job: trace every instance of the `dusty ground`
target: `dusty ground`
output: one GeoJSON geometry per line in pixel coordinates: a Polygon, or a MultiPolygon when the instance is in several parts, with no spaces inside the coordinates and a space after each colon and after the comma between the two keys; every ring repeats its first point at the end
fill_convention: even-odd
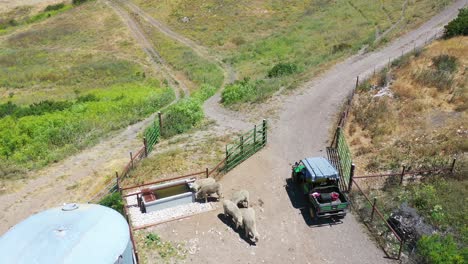
{"type": "MultiPolygon", "coordinates": [[[[369,54],[357,55],[337,65],[320,77],[306,84],[297,93],[282,99],[279,119],[272,124],[268,147],[239,166],[223,178],[226,196],[236,188],[245,188],[249,190],[257,212],[259,230],[261,239],[257,246],[250,246],[217,217],[220,211],[208,213],[178,222],[171,223],[153,228],[165,239],[180,241],[198,238],[198,251],[193,255],[189,255],[187,261],[197,263],[233,263],[292,263],[386,263],[383,252],[371,241],[362,227],[350,213],[341,224],[311,229],[306,220],[292,203],[285,188],[285,179],[289,177],[289,164],[306,156],[325,155],[325,148],[334,117],[343,99],[352,88],[357,75],[363,76],[386,64],[390,58],[395,58],[417,46],[422,46],[426,40],[439,33],[443,25],[456,16],[457,10],[468,3],[464,0],[460,0],[416,30],[409,33],[383,49],[369,54]],[[212,228],[222,233],[211,232],[212,228]]],[[[0,233],[4,233],[7,229],[32,213],[72,199],[83,200],[67,191],[67,186],[80,182],[88,188],[95,183],[90,175],[103,175],[108,171],[121,166],[127,158],[129,150],[135,150],[141,144],[135,134],[143,127],[144,123],[139,123],[104,140],[100,144],[50,167],[39,173],[45,177],[39,177],[27,183],[26,188],[11,194],[0,196],[0,233]],[[86,178],[89,182],[81,182],[86,178]]],[[[224,123],[229,122],[229,118],[224,118],[224,123]]],[[[220,119],[215,115],[208,115],[213,118],[220,119]]]]}
{"type": "Polygon", "coordinates": [[[290,175],[289,164],[306,156],[324,155],[329,132],[333,124],[335,114],[345,96],[353,87],[356,76],[364,76],[384,66],[389,60],[424,44],[426,40],[440,33],[442,26],[457,14],[457,9],[467,4],[465,0],[458,2],[414,31],[395,41],[384,49],[372,53],[355,56],[336,66],[319,78],[306,84],[303,90],[285,99],[279,119],[271,128],[269,146],[236,168],[222,179],[225,190],[225,194],[228,198],[233,189],[244,188],[249,190],[256,209],[258,221],[258,230],[261,235],[261,241],[255,246],[251,246],[221,220],[218,215],[222,210],[193,217],[192,218],[155,227],[149,230],[158,233],[165,239],[177,241],[197,241],[198,250],[194,255],[189,254],[187,261],[195,263],[234,263],[389,263],[383,252],[370,239],[365,230],[356,220],[352,214],[348,214],[342,224],[318,227],[309,227],[306,215],[302,215],[300,210],[294,207],[285,188],[286,180],[290,175]],[[258,199],[264,202],[261,207],[258,199]]]}

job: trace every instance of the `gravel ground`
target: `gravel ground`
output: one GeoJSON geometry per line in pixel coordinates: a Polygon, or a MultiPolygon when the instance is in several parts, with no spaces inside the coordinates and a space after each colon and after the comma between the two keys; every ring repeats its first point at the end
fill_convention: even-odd
{"type": "Polygon", "coordinates": [[[147,213],[142,213],[139,208],[137,204],[136,196],[130,196],[126,198],[128,206],[128,210],[131,220],[132,224],[134,228],[166,222],[168,221],[186,217],[204,212],[207,212],[216,209],[216,204],[211,202],[207,203],[199,203],[197,202],[184,205],[181,205],[161,210],[147,213]]]}

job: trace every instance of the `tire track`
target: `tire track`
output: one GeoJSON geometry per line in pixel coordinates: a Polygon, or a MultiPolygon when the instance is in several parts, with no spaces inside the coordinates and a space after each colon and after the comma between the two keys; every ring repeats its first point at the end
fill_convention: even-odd
{"type": "MultiPolygon", "coordinates": [[[[168,82],[172,87],[178,87],[184,95],[184,97],[189,95],[189,90],[185,84],[184,85],[184,80],[179,79],[172,71],[161,56],[155,49],[142,30],[138,24],[124,9],[114,2],[107,0],[103,0],[107,5],[114,10],[114,11],[127,26],[131,32],[133,36],[136,41],[147,55],[157,71],[162,73],[168,82]]],[[[179,95],[176,91],[176,95],[177,101],[180,97],[179,95]]]]}
{"type": "Polygon", "coordinates": [[[152,26],[167,36],[190,48],[199,56],[210,60],[220,67],[223,72],[224,78],[222,86],[217,93],[204,103],[204,111],[207,117],[216,121],[218,125],[226,129],[241,131],[251,128],[253,124],[245,121],[245,117],[236,112],[227,109],[221,106],[221,94],[223,89],[229,84],[233,82],[238,78],[232,66],[224,62],[217,56],[205,47],[200,45],[176,32],[171,29],[145,12],[131,1],[127,0],[117,0],[121,3],[127,6],[130,10],[143,19],[152,26]]]}

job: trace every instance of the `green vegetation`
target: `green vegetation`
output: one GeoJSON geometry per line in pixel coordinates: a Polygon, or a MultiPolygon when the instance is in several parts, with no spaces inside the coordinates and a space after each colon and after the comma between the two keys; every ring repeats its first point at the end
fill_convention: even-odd
{"type": "Polygon", "coordinates": [[[72,4],[75,5],[80,5],[87,2],[92,1],[90,0],[72,0],[72,4]]]}
{"type": "Polygon", "coordinates": [[[58,101],[74,99],[81,93],[100,87],[107,87],[119,84],[143,82],[148,78],[160,79],[159,75],[147,70],[143,52],[133,41],[127,30],[118,18],[104,3],[96,2],[89,2],[46,20],[42,23],[32,25],[24,30],[10,34],[0,42],[0,83],[0,102],[4,104],[8,101],[20,105],[49,100],[58,101]]]}
{"type": "Polygon", "coordinates": [[[450,22],[445,27],[444,32],[444,36],[445,38],[449,38],[462,35],[463,36],[467,36],[468,34],[468,8],[463,8],[459,10],[459,12],[458,17],[450,22]]]}
{"type": "Polygon", "coordinates": [[[206,84],[218,88],[222,85],[224,78],[221,68],[216,64],[206,59],[201,57],[190,48],[179,42],[170,38],[152,27],[142,22],[140,22],[149,36],[151,41],[154,43],[157,51],[164,60],[175,70],[182,73],[185,76],[192,82],[192,89],[195,90],[202,85],[206,84]]]}
{"type": "Polygon", "coordinates": [[[457,69],[457,58],[455,57],[444,54],[432,58],[432,60],[434,67],[425,69],[418,73],[417,78],[416,76],[417,81],[426,86],[432,86],[442,90],[443,89],[448,89],[452,87],[454,82],[454,73],[457,69]]]}
{"type": "MultiPolygon", "coordinates": [[[[0,119],[0,161],[25,166],[29,168],[40,167],[57,160],[91,143],[98,138],[113,130],[127,126],[137,121],[171,102],[175,97],[173,91],[169,88],[161,88],[155,89],[153,83],[149,82],[145,84],[131,84],[114,86],[105,90],[94,89],[89,95],[79,97],[73,101],[51,102],[44,102],[21,108],[17,107],[12,113],[0,119]]],[[[11,102],[6,104],[12,106],[11,102]]]]}
{"type": "MultiPolygon", "coordinates": [[[[468,182],[465,177],[468,161],[464,155],[468,149],[464,130],[468,125],[466,107],[467,92],[465,70],[460,65],[466,63],[468,51],[467,37],[458,37],[433,43],[423,51],[416,51],[392,63],[392,66],[362,83],[354,99],[352,111],[346,130],[353,154],[353,159],[360,173],[377,172],[401,172],[403,164],[410,171],[449,167],[453,158],[457,157],[454,174],[447,172],[440,172],[429,175],[406,176],[401,186],[398,177],[390,177],[380,181],[368,181],[359,186],[370,186],[366,191],[371,198],[377,198],[377,205],[383,212],[387,216],[404,202],[415,208],[427,224],[433,225],[440,235],[424,237],[418,242],[418,251],[424,263],[464,263],[468,258],[468,252],[464,248],[468,240],[468,214],[465,197],[468,189],[468,182]],[[375,96],[382,88],[386,78],[393,80],[389,86],[391,96],[375,96]],[[421,77],[423,72],[427,72],[426,77],[421,77]],[[442,79],[442,75],[449,78],[442,79]]],[[[352,195],[356,206],[368,217],[369,209],[359,195],[352,195]]],[[[387,227],[374,221],[371,227],[382,231],[387,227]]]]}
{"type": "Polygon", "coordinates": [[[166,137],[169,137],[186,132],[187,131],[198,124],[203,120],[204,115],[202,106],[203,102],[209,98],[214,95],[217,89],[215,87],[208,85],[202,85],[200,89],[194,92],[190,98],[183,99],[176,103],[168,107],[164,115],[163,135],[166,137]]]}
{"type": "Polygon", "coordinates": [[[461,264],[465,263],[465,260],[468,260],[468,253],[467,248],[460,250],[450,235],[444,237],[439,235],[432,235],[430,236],[425,236],[419,240],[418,245],[418,249],[419,253],[423,256],[424,262],[432,264],[461,264]]]}
{"type": "Polygon", "coordinates": [[[50,5],[46,7],[43,11],[38,13],[34,15],[30,15],[28,11],[26,11],[27,15],[23,14],[19,19],[14,17],[14,13],[7,14],[2,17],[0,15],[0,35],[6,33],[10,32],[11,28],[16,28],[20,26],[31,24],[41,21],[71,9],[72,7],[71,5],[67,5],[63,3],[59,3],[61,4],[50,5]]]}
{"type": "Polygon", "coordinates": [[[157,251],[159,257],[157,257],[165,263],[171,261],[172,264],[174,260],[184,260],[186,257],[187,250],[183,248],[182,244],[175,245],[168,241],[162,241],[159,235],[153,233],[149,233],[144,237],[144,241],[143,245],[144,249],[151,249],[157,251]]]}
{"type": "Polygon", "coordinates": [[[100,201],[99,200],[99,204],[113,209],[120,213],[120,214],[124,215],[124,204],[122,198],[122,197],[119,192],[116,192],[109,194],[106,196],[100,201]]]}
{"type": "Polygon", "coordinates": [[[270,96],[282,88],[293,88],[302,80],[308,78],[333,62],[354,53],[363,47],[377,45],[422,22],[452,1],[433,0],[421,1],[371,1],[367,0],[349,1],[326,1],[318,0],[296,1],[267,1],[231,0],[225,1],[205,0],[148,1],[138,0],[136,2],[147,12],[176,30],[202,44],[213,48],[225,57],[225,61],[234,66],[240,79],[249,78],[253,81],[248,86],[238,84],[234,85],[235,95],[224,100],[228,104],[247,102],[259,102],[270,96]],[[388,35],[382,37],[381,41],[376,44],[374,40],[400,20],[402,5],[407,2],[407,5],[402,22],[388,35]],[[276,65],[289,65],[288,70],[275,72],[279,69],[276,65]],[[268,80],[268,76],[277,78],[268,80]],[[244,92],[248,95],[238,95],[244,92]]]}
{"type": "Polygon", "coordinates": [[[268,78],[278,77],[295,73],[298,71],[298,67],[294,64],[290,63],[278,63],[271,69],[268,71],[268,75],[267,73],[268,78]]]}

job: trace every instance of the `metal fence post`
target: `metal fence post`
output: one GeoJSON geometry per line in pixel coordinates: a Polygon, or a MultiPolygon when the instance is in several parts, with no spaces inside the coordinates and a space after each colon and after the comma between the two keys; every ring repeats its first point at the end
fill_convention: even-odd
{"type": "Polygon", "coordinates": [[[404,242],[404,241],[401,237],[400,239],[400,246],[397,260],[400,260],[403,246],[404,242]]]}
{"type": "Polygon", "coordinates": [[[206,178],[210,177],[209,176],[209,170],[207,167],[205,172],[206,174],[206,178]]]}
{"type": "Polygon", "coordinates": [[[162,116],[161,112],[158,112],[159,129],[160,135],[162,135],[163,129],[162,130],[163,126],[162,116]]]}
{"type": "Polygon", "coordinates": [[[145,157],[149,156],[148,155],[148,152],[147,141],[146,137],[143,137],[144,151],[145,157]]]}
{"type": "Polygon", "coordinates": [[[261,143],[266,144],[267,140],[267,123],[266,119],[263,119],[262,128],[262,132],[263,142],[261,143]]]}
{"type": "Polygon", "coordinates": [[[451,172],[452,175],[454,172],[455,165],[456,161],[456,158],[454,158],[452,162],[450,173],[451,172]]]}
{"type": "Polygon", "coordinates": [[[350,173],[350,177],[348,185],[348,192],[350,192],[352,188],[353,179],[354,175],[355,168],[355,164],[351,164],[350,173]]]}
{"type": "Polygon", "coordinates": [[[133,170],[134,166],[133,155],[131,151],[130,153],[130,157],[131,167],[133,170]]]}
{"type": "Polygon", "coordinates": [[[371,216],[371,222],[373,221],[375,209],[376,207],[376,203],[377,199],[375,198],[374,197],[373,202],[371,216]]]}
{"type": "Polygon", "coordinates": [[[405,174],[406,166],[403,166],[402,172],[400,178],[400,185],[402,185],[404,176],[405,174]]]}
{"type": "Polygon", "coordinates": [[[116,181],[117,190],[120,194],[121,193],[120,184],[119,176],[117,171],[115,171],[116,181]]]}
{"type": "Polygon", "coordinates": [[[253,140],[254,138],[254,151],[255,153],[257,148],[256,143],[256,125],[254,125],[253,140]]]}
{"type": "Polygon", "coordinates": [[[244,141],[243,136],[240,136],[240,147],[241,157],[244,153],[244,143],[243,145],[244,141]]]}
{"type": "Polygon", "coordinates": [[[359,76],[357,76],[356,79],[355,89],[357,90],[357,89],[359,85],[359,76]]]}
{"type": "Polygon", "coordinates": [[[335,148],[338,148],[339,142],[339,137],[341,128],[342,127],[338,126],[336,131],[336,135],[335,148]]]}

